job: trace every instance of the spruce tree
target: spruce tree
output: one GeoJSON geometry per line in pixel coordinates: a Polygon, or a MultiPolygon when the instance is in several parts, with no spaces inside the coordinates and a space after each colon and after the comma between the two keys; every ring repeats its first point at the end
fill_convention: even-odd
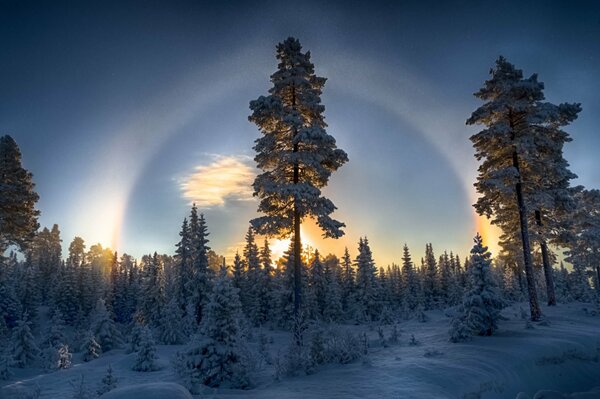
{"type": "Polygon", "coordinates": [[[109,351],[109,350],[120,347],[122,343],[121,335],[116,326],[111,316],[107,310],[103,299],[98,299],[95,309],[91,317],[92,319],[92,330],[97,341],[101,347],[103,352],[109,351]]]}
{"type": "Polygon", "coordinates": [[[106,375],[102,378],[100,387],[98,388],[97,393],[100,396],[116,388],[117,383],[119,379],[114,376],[112,367],[109,363],[107,370],[106,375]]]}
{"type": "Polygon", "coordinates": [[[39,197],[35,191],[31,173],[24,169],[21,162],[21,152],[15,140],[10,135],[0,136],[0,256],[2,256],[10,245],[16,245],[22,250],[26,249],[33,239],[39,226],[38,221],[39,211],[34,208],[39,197]]]}
{"type": "Polygon", "coordinates": [[[136,357],[132,370],[143,372],[154,371],[158,369],[156,362],[158,358],[156,354],[156,349],[152,332],[148,326],[144,326],[142,330],[139,348],[136,357]]]}
{"type": "Polygon", "coordinates": [[[369,321],[376,320],[381,310],[378,296],[379,288],[377,278],[377,271],[368,242],[367,237],[359,239],[358,255],[355,261],[356,267],[356,291],[357,317],[363,321],[369,321]]]}
{"type": "Polygon", "coordinates": [[[180,357],[177,367],[178,371],[186,380],[188,386],[193,392],[198,390],[200,384],[216,387],[226,385],[235,388],[244,388],[249,385],[246,366],[244,359],[244,343],[240,333],[241,306],[238,290],[232,285],[224,270],[215,280],[214,288],[207,304],[202,322],[200,335],[191,345],[190,349],[180,357]]]}
{"type": "Polygon", "coordinates": [[[246,235],[246,244],[243,251],[246,267],[246,285],[240,295],[242,302],[242,306],[246,315],[254,325],[258,325],[264,322],[260,314],[260,286],[262,283],[262,273],[260,267],[259,250],[254,238],[253,228],[249,228],[246,235]]]}
{"type": "Polygon", "coordinates": [[[181,230],[179,234],[181,238],[177,245],[176,254],[176,259],[178,267],[177,277],[177,299],[182,310],[185,310],[187,302],[191,295],[188,285],[186,284],[191,278],[191,273],[192,253],[190,231],[187,218],[184,218],[181,230]]]}
{"type": "Polygon", "coordinates": [[[32,334],[27,312],[25,312],[22,318],[17,322],[17,326],[13,329],[11,343],[11,353],[15,367],[23,368],[31,365],[39,359],[40,351],[32,334]]]}
{"type": "Polygon", "coordinates": [[[437,307],[440,302],[440,295],[438,273],[438,268],[432,246],[432,244],[426,244],[424,264],[425,268],[423,282],[423,293],[425,301],[424,302],[425,309],[429,310],[437,307]]]}
{"type": "Polygon", "coordinates": [[[577,187],[575,196],[577,207],[572,216],[573,222],[572,231],[569,236],[567,256],[566,260],[573,264],[573,272],[570,279],[573,298],[582,301],[589,301],[591,298],[588,271],[595,275],[596,287],[596,294],[600,297],[600,285],[596,282],[600,281],[600,190],[586,190],[581,187],[577,187]]]}
{"type": "Polygon", "coordinates": [[[490,336],[498,329],[497,324],[500,318],[500,313],[503,306],[503,302],[491,269],[491,254],[483,244],[481,236],[477,234],[474,240],[475,244],[471,251],[471,259],[469,271],[469,277],[472,288],[466,293],[454,319],[450,331],[450,341],[455,342],[467,339],[473,335],[490,336]]]}
{"type": "Polygon", "coordinates": [[[209,267],[208,258],[208,251],[210,250],[208,237],[207,225],[203,213],[197,218],[195,205],[192,209],[190,228],[191,244],[193,257],[192,264],[191,279],[186,283],[190,294],[189,302],[193,310],[197,325],[201,322],[203,315],[203,310],[206,305],[211,289],[212,271],[209,267]]]}
{"type": "Polygon", "coordinates": [[[402,259],[403,261],[402,269],[403,291],[402,307],[405,312],[409,312],[415,310],[419,301],[419,283],[418,278],[410,253],[408,246],[405,244],[403,248],[403,255],[402,259]]]}
{"type": "Polygon", "coordinates": [[[341,267],[342,271],[340,284],[342,293],[342,304],[344,311],[347,311],[350,303],[354,295],[355,287],[355,274],[349,252],[347,246],[344,251],[344,255],[342,259],[342,263],[341,267]]]}
{"type": "Polygon", "coordinates": [[[161,331],[160,340],[163,344],[170,345],[175,345],[183,343],[185,335],[184,334],[185,330],[184,325],[184,313],[179,306],[177,299],[175,297],[170,300],[165,309],[161,326],[161,331]]]}
{"type": "Polygon", "coordinates": [[[92,331],[87,331],[84,338],[81,349],[83,352],[83,358],[84,362],[88,362],[97,358],[101,355],[102,349],[100,345],[97,341],[92,331]]]}
{"type": "Polygon", "coordinates": [[[151,256],[149,255],[143,258],[144,264],[142,283],[141,312],[145,321],[153,326],[158,326],[161,321],[165,299],[164,292],[162,266],[158,255],[156,252],[151,256]]]}
{"type": "Polygon", "coordinates": [[[254,148],[257,153],[255,160],[259,169],[263,171],[254,181],[254,191],[260,202],[258,210],[266,215],[250,221],[259,234],[286,236],[292,235],[294,246],[294,316],[299,316],[301,301],[301,247],[300,224],[305,217],[314,217],[326,237],[339,238],[343,233],[344,224],[329,217],[336,208],[332,201],[322,196],[321,190],[327,183],[331,174],[348,160],[346,153],[336,147],[335,139],[327,133],[323,115],[324,109],[320,98],[325,79],[315,75],[309,52],[303,53],[299,40],[290,37],[277,45],[278,70],[271,76],[272,87],[268,96],[262,96],[250,103],[252,114],[248,119],[258,126],[263,136],[257,140],[254,148]]]}

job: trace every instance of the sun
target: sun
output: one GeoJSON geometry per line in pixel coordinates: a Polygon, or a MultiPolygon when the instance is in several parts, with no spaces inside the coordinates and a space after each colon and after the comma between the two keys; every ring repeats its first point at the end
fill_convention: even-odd
{"type": "MultiPolygon", "coordinates": [[[[273,238],[269,240],[269,246],[271,251],[272,259],[275,261],[284,256],[285,252],[288,250],[291,243],[291,236],[290,238],[282,239],[273,238]]],[[[314,240],[312,239],[310,235],[306,233],[306,229],[301,226],[301,237],[303,249],[310,247],[314,250],[315,246],[314,240]]]]}

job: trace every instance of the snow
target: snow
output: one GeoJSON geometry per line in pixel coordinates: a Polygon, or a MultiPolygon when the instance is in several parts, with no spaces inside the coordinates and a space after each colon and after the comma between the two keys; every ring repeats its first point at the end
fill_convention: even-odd
{"type": "MultiPolygon", "coordinates": [[[[441,311],[427,311],[429,321],[424,323],[414,320],[401,322],[399,344],[380,345],[376,326],[344,326],[356,333],[366,332],[370,345],[368,359],[345,365],[328,365],[319,367],[313,375],[284,378],[274,381],[274,366],[263,365],[253,372],[255,386],[253,390],[209,389],[205,391],[215,398],[366,398],[481,398],[486,399],[515,398],[522,391],[522,398],[545,398],[539,391],[550,390],[566,393],[590,391],[600,383],[600,318],[583,311],[589,304],[571,303],[552,308],[543,308],[548,323],[534,323],[534,329],[526,329],[519,308],[527,308],[527,304],[517,304],[503,310],[502,315],[508,319],[500,321],[498,330],[492,337],[476,337],[465,343],[453,344],[448,342],[449,318],[441,311]],[[408,345],[412,333],[421,344],[414,346],[408,345]]],[[[82,374],[90,390],[96,392],[109,364],[118,380],[117,389],[159,381],[181,383],[169,362],[183,346],[157,345],[159,371],[142,373],[131,370],[136,354],[128,354],[122,349],[109,351],[91,362],[83,362],[81,352],[73,355],[73,368],[49,373],[40,369],[11,369],[14,374],[9,381],[0,381],[0,399],[19,398],[19,393],[39,385],[42,399],[72,396],[72,388],[68,381],[76,381],[82,374]]],[[[262,331],[275,341],[267,346],[273,358],[284,351],[290,337],[286,331],[262,331]]],[[[600,392],[588,392],[580,395],[564,395],[565,398],[600,398],[600,392]]],[[[383,326],[385,336],[390,338],[392,326],[383,326]]]]}
{"type": "Polygon", "coordinates": [[[118,388],[103,395],[99,398],[106,399],[192,399],[191,394],[181,385],[174,383],[167,383],[161,382],[159,383],[151,383],[128,386],[122,388],[118,388]]]}

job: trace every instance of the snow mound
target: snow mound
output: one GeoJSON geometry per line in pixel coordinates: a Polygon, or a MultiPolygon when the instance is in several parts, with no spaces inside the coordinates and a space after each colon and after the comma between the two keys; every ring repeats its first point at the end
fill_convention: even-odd
{"type": "Polygon", "coordinates": [[[162,383],[151,383],[127,386],[113,390],[101,396],[100,399],[194,399],[187,389],[180,385],[175,383],[162,383]]]}

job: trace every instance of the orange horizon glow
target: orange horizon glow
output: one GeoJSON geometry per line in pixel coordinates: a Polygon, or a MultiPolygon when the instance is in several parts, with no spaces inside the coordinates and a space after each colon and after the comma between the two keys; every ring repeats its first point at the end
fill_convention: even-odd
{"type": "Polygon", "coordinates": [[[477,233],[478,231],[483,240],[483,244],[488,247],[493,256],[497,256],[500,249],[498,243],[500,235],[500,231],[498,227],[491,224],[491,220],[484,216],[481,216],[474,213],[475,217],[475,222],[477,233]]]}

